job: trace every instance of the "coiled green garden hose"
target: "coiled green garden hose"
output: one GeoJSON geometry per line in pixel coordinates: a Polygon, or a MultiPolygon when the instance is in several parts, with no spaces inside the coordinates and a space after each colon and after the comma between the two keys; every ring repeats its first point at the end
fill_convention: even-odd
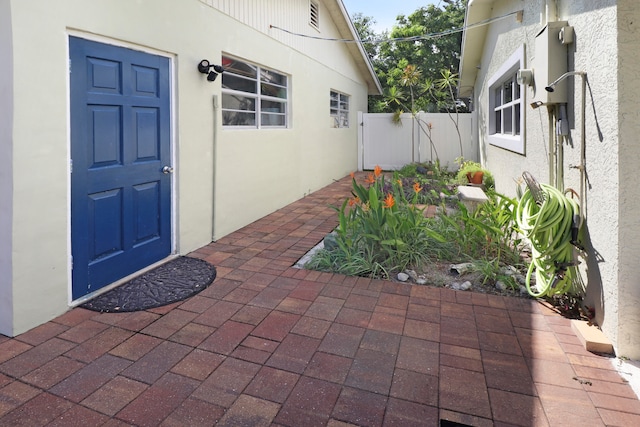
{"type": "Polygon", "coordinates": [[[534,196],[530,188],[525,191],[516,207],[516,223],[521,231],[531,244],[532,248],[532,260],[526,276],[526,287],[530,295],[537,298],[567,293],[571,288],[576,271],[575,266],[573,245],[577,245],[576,241],[580,222],[579,207],[576,201],[567,197],[554,187],[544,184],[538,184],[544,199],[540,204],[540,195],[534,196]],[[536,290],[532,290],[530,283],[534,268],[536,276],[536,290]]]}

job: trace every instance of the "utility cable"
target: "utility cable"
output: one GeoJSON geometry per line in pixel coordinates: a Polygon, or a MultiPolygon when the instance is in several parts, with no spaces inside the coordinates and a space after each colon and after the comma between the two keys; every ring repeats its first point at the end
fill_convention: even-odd
{"type": "Polygon", "coordinates": [[[541,192],[544,196],[544,201],[540,204],[540,198],[535,196],[529,187],[523,194],[516,208],[516,223],[521,231],[530,243],[532,248],[532,260],[526,275],[526,287],[530,295],[537,298],[559,294],[565,294],[570,291],[577,272],[576,268],[577,264],[574,259],[574,246],[578,246],[577,237],[581,221],[578,203],[550,185],[539,184],[541,192]],[[535,269],[535,290],[531,285],[531,277],[535,269]]]}
{"type": "Polygon", "coordinates": [[[428,33],[416,36],[393,38],[385,38],[361,40],[338,38],[328,38],[298,33],[273,25],[269,25],[269,28],[278,30],[294,36],[318,40],[335,42],[350,43],[377,44],[388,42],[413,42],[436,38],[465,31],[466,30],[482,26],[488,25],[492,23],[523,12],[522,10],[519,10],[496,17],[486,19],[470,25],[439,32],[428,33]]]}

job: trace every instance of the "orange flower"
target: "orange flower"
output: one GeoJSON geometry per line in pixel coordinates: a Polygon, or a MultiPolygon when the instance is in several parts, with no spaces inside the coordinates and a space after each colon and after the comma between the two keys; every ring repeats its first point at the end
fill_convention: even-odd
{"type": "Polygon", "coordinates": [[[348,203],[350,207],[360,203],[360,201],[359,197],[355,196],[357,197],[350,199],[348,203]]]}
{"type": "Polygon", "coordinates": [[[384,207],[386,208],[390,208],[394,206],[395,205],[395,201],[393,195],[390,193],[388,193],[387,196],[384,201],[384,207]]]}
{"type": "Polygon", "coordinates": [[[374,169],[374,174],[377,179],[381,174],[382,172],[382,168],[378,165],[376,165],[374,169]]]}
{"type": "Polygon", "coordinates": [[[402,186],[402,180],[401,179],[397,179],[397,182],[399,186],[402,186]]]}
{"type": "Polygon", "coordinates": [[[350,175],[350,176],[353,180],[355,177],[355,172],[351,172],[350,175]]]}
{"type": "Polygon", "coordinates": [[[413,189],[415,193],[421,193],[419,192],[423,189],[422,188],[418,182],[415,182],[413,185],[413,189]]]}
{"type": "Polygon", "coordinates": [[[365,180],[365,183],[370,184],[371,184],[375,183],[375,179],[374,174],[371,173],[370,172],[365,180]]]}

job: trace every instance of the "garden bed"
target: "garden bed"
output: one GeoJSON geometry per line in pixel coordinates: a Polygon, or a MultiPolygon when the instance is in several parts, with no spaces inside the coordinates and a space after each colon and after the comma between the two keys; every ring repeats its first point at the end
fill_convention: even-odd
{"type": "MultiPolygon", "coordinates": [[[[378,167],[363,180],[352,176],[352,196],[336,207],[339,223],[335,231],[324,240],[325,245],[315,249],[302,263],[304,268],[343,274],[449,288],[457,290],[526,298],[532,298],[525,284],[529,255],[515,224],[515,211],[517,201],[486,188],[487,201],[471,207],[460,202],[456,194],[457,186],[466,183],[464,173],[452,174],[431,164],[413,165],[393,173],[383,173],[378,167]],[[437,206],[437,214],[433,214],[432,206],[437,206]],[[464,269],[454,267],[461,264],[466,265],[464,269]]],[[[579,300],[575,298],[554,297],[545,299],[564,313],[574,313],[574,317],[580,317],[579,300]]],[[[532,277],[532,289],[536,283],[532,277]]]]}

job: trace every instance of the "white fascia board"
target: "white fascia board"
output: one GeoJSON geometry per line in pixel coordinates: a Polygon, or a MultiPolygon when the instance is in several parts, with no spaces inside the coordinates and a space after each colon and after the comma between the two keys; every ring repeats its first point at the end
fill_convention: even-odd
{"type": "MultiPolygon", "coordinates": [[[[342,0],[332,0],[330,3],[334,4],[340,12],[341,18],[346,25],[348,31],[348,35],[344,35],[345,39],[349,37],[358,42],[356,43],[350,43],[350,46],[357,47],[357,54],[361,58],[356,58],[356,60],[362,59],[361,63],[369,74],[376,91],[369,90],[369,95],[378,95],[382,94],[382,89],[381,84],[373,68],[370,58],[366,52],[357,32],[350,18],[342,0]]],[[[343,29],[338,25],[337,18],[339,17],[333,16],[339,29],[343,29]]],[[[329,7],[329,11],[332,12],[335,8],[329,7]]],[[[350,48],[353,53],[356,49],[350,48]]]]}

